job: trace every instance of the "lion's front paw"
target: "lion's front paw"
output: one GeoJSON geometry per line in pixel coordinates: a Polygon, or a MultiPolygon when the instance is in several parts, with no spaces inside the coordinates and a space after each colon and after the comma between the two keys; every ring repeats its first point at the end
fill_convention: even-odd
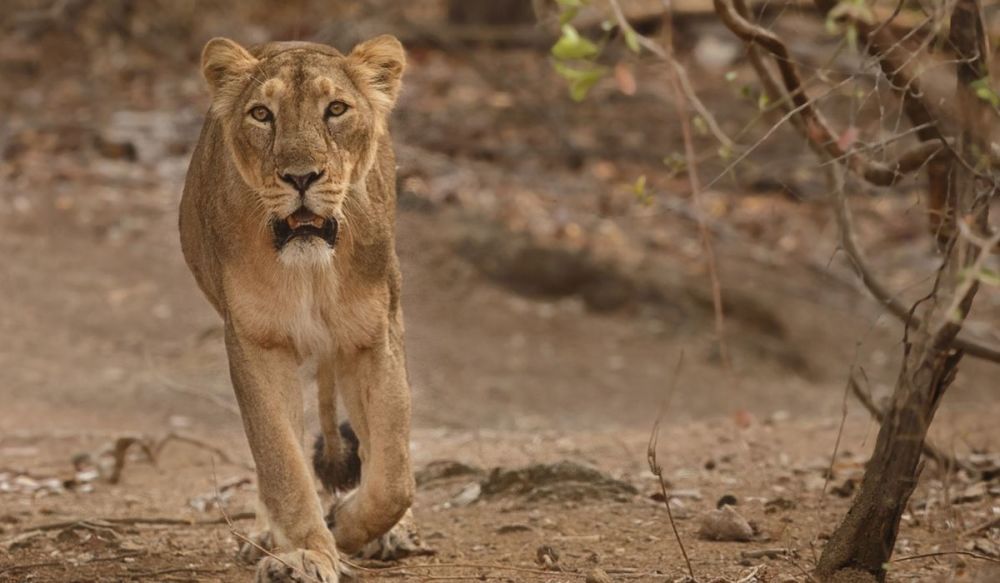
{"type": "Polygon", "coordinates": [[[291,552],[266,556],[259,562],[256,572],[256,583],[339,583],[338,570],[332,558],[316,551],[299,549],[291,552]]]}
{"type": "Polygon", "coordinates": [[[435,555],[436,551],[424,545],[417,528],[411,510],[407,510],[403,517],[390,531],[371,541],[356,554],[361,558],[393,561],[412,556],[435,555]]]}
{"type": "Polygon", "coordinates": [[[275,546],[273,537],[270,531],[264,531],[259,533],[250,535],[248,539],[253,542],[243,541],[237,554],[238,560],[246,564],[251,565],[255,564],[268,553],[274,550],[275,546]]]}

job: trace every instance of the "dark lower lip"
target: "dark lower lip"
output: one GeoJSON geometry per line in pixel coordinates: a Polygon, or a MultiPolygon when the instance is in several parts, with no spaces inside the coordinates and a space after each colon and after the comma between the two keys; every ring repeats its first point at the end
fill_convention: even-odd
{"type": "Polygon", "coordinates": [[[289,226],[285,220],[272,220],[272,227],[275,248],[279,251],[293,239],[305,237],[316,237],[321,239],[327,243],[331,249],[336,245],[339,226],[336,218],[326,218],[321,227],[317,227],[310,225],[304,225],[294,229],[289,226]]]}

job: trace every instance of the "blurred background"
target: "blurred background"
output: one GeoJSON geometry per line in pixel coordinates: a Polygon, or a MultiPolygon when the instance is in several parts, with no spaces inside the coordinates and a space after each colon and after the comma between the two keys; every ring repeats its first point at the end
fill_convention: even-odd
{"type": "MultiPolygon", "coordinates": [[[[877,385],[891,386],[897,370],[900,331],[861,290],[836,248],[836,228],[823,202],[824,176],[812,153],[784,126],[702,195],[717,249],[734,371],[720,367],[709,283],[683,163],[683,146],[662,64],[644,57],[629,61],[635,87],[627,96],[613,77],[602,80],[581,104],[571,100],[547,53],[559,33],[538,23],[531,1],[490,2],[203,1],[153,2],[72,0],[52,3],[14,2],[6,8],[0,49],[2,125],[0,243],[8,257],[2,282],[0,386],[15,428],[38,417],[101,425],[107,420],[78,417],[82,409],[142,416],[128,423],[161,423],[174,414],[213,413],[195,393],[231,399],[218,319],[197,291],[178,251],[176,211],[189,157],[209,101],[197,65],[203,42],[219,34],[249,45],[276,39],[314,39],[348,50],[357,40],[389,31],[408,46],[410,63],[393,126],[399,161],[399,249],[405,272],[411,373],[420,421],[445,426],[524,428],[578,423],[645,425],[681,349],[686,353],[688,389],[675,404],[679,413],[694,417],[787,409],[817,414],[839,407],[841,383],[855,354],[877,385]]],[[[675,39],[699,94],[733,134],[744,127],[742,141],[752,144],[771,127],[745,89],[751,78],[741,46],[705,6],[693,2],[690,11],[676,14],[675,39]]],[[[924,231],[918,181],[888,198],[861,197],[860,232],[892,283],[904,292],[926,278],[934,257],[924,231]]],[[[775,29],[815,31],[790,37],[806,63],[837,44],[808,11],[785,6],[775,29]]],[[[662,24],[658,2],[625,3],[648,31],[662,24]]],[[[707,182],[727,166],[718,156],[706,155],[700,171],[707,182]]],[[[961,380],[949,404],[968,399],[981,383],[961,380]]],[[[851,94],[830,96],[830,108],[849,110],[851,94]]],[[[983,295],[977,307],[988,315],[999,299],[983,295]]],[[[698,145],[714,155],[713,137],[697,134],[698,145]]]]}
{"type": "MultiPolygon", "coordinates": [[[[248,46],[272,40],[313,39],[348,51],[359,39],[393,33],[407,46],[409,63],[392,126],[399,164],[398,251],[403,265],[410,375],[414,393],[415,456],[421,463],[444,456],[489,465],[569,456],[633,476],[644,472],[644,442],[682,353],[684,365],[669,407],[669,442],[684,450],[666,464],[683,469],[675,484],[702,485],[709,506],[718,480],[700,473],[706,461],[751,452],[758,437],[772,460],[782,452],[802,461],[829,456],[841,417],[848,368],[863,367],[876,399],[888,394],[898,373],[902,330],[864,291],[838,248],[823,170],[796,132],[782,125],[735,167],[697,120],[694,139],[701,155],[702,211],[691,201],[681,133],[663,63],[612,45],[604,53],[613,69],[579,102],[572,99],[548,52],[561,33],[540,2],[267,0],[6,0],[0,20],[0,471],[52,476],[66,468],[71,455],[124,433],[194,433],[248,459],[230,387],[219,319],[197,290],[180,253],[176,225],[184,174],[209,101],[199,70],[199,50],[211,36],[228,36],[248,46]],[[704,218],[717,254],[731,367],[720,359],[710,281],[696,220],[704,218]]],[[[772,131],[742,45],[717,21],[709,1],[677,2],[670,33],[694,88],[728,133],[752,145],[772,131]]],[[[921,202],[920,179],[887,191],[854,190],[859,235],[884,277],[907,301],[918,298],[937,265],[921,202]]],[[[132,509],[168,513],[211,482],[203,452],[179,448],[158,472],[143,465],[133,477],[140,490],[117,486],[103,498],[0,498],[0,515],[9,501],[11,524],[28,524],[47,503],[52,514],[109,511],[125,495],[132,509]]],[[[997,369],[968,358],[937,419],[951,449],[996,451],[997,369]]],[[[793,1],[759,8],[771,29],[784,36],[807,70],[864,71],[864,58],[838,47],[819,16],[793,1]]],[[[873,75],[824,95],[823,107],[838,122],[894,112],[873,75]]],[[[972,331],[997,343],[1000,293],[986,288],[977,300],[972,331]]],[[[661,2],[622,2],[640,33],[664,38],[661,2]]],[[[864,451],[874,433],[868,415],[850,405],[848,450],[864,451]]],[[[606,14],[582,12],[573,23],[580,31],[599,31],[606,14]]],[[[633,533],[655,561],[675,551],[633,533]]],[[[207,550],[206,561],[228,552],[224,528],[207,550]]],[[[467,541],[440,524],[446,547],[467,541]]],[[[775,474],[746,475],[767,489],[775,474]]],[[[828,520],[819,514],[803,522],[805,531],[828,520]]],[[[601,552],[613,557],[620,540],[601,552]]],[[[504,521],[493,516],[483,533],[504,521]]]]}

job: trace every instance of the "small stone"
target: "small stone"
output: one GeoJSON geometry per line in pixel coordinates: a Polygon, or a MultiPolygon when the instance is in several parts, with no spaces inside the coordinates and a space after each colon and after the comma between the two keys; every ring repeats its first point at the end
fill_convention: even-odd
{"type": "Polygon", "coordinates": [[[856,480],[852,478],[847,478],[843,483],[835,486],[830,489],[830,492],[835,495],[842,498],[850,498],[855,492],[857,484],[856,480]]]}
{"type": "Polygon", "coordinates": [[[699,535],[702,539],[716,541],[732,541],[743,542],[750,541],[753,537],[754,533],[753,529],[746,519],[742,516],[731,506],[726,505],[719,509],[707,512],[702,515],[699,535]]]}
{"type": "Polygon", "coordinates": [[[467,506],[478,500],[481,494],[481,485],[477,482],[468,485],[449,501],[450,506],[455,507],[462,507],[467,506]]]}
{"type": "Polygon", "coordinates": [[[613,580],[610,577],[602,568],[594,568],[587,572],[585,580],[585,583],[612,583],[613,580]]]}
{"type": "Polygon", "coordinates": [[[766,501],[764,505],[765,513],[769,514],[774,512],[791,510],[797,508],[797,503],[793,500],[780,496],[778,497],[772,498],[766,501]]]}
{"type": "Polygon", "coordinates": [[[145,550],[145,547],[135,542],[128,540],[119,542],[119,550],[132,552],[133,551],[137,552],[145,550]]]}
{"type": "Polygon", "coordinates": [[[967,488],[960,493],[953,495],[951,502],[954,504],[961,504],[975,502],[979,501],[987,495],[988,491],[986,482],[977,482],[967,488]]]}
{"type": "Polygon", "coordinates": [[[523,532],[531,532],[534,530],[531,526],[524,524],[507,524],[499,527],[496,531],[497,534],[507,534],[523,532]]]}

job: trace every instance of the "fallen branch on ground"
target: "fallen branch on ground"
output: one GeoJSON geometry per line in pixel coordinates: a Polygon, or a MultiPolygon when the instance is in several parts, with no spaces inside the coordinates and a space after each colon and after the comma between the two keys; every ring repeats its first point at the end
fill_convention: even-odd
{"type": "MultiPolygon", "coordinates": [[[[0,574],[31,569],[64,566],[68,565],[67,561],[62,560],[60,561],[51,561],[17,565],[13,565],[6,567],[0,568],[0,574]]],[[[107,557],[95,557],[86,563],[106,562],[124,559],[137,556],[144,554],[144,551],[135,551],[107,557]]]]}
{"type": "Polygon", "coordinates": [[[890,563],[895,563],[926,558],[956,555],[961,556],[966,556],[972,558],[996,563],[1000,563],[1000,559],[969,551],[960,551],[948,551],[927,553],[901,557],[891,560],[890,563]]]}
{"type": "MultiPolygon", "coordinates": [[[[103,518],[78,519],[48,523],[32,527],[22,532],[22,535],[29,532],[42,532],[65,529],[76,526],[90,527],[94,526],[106,528],[110,525],[130,525],[134,526],[149,525],[165,525],[188,526],[194,527],[216,525],[226,523],[221,519],[191,519],[164,517],[134,517],[120,518],[103,518]]],[[[229,517],[233,520],[251,520],[255,518],[255,512],[242,512],[229,517]]]]}

